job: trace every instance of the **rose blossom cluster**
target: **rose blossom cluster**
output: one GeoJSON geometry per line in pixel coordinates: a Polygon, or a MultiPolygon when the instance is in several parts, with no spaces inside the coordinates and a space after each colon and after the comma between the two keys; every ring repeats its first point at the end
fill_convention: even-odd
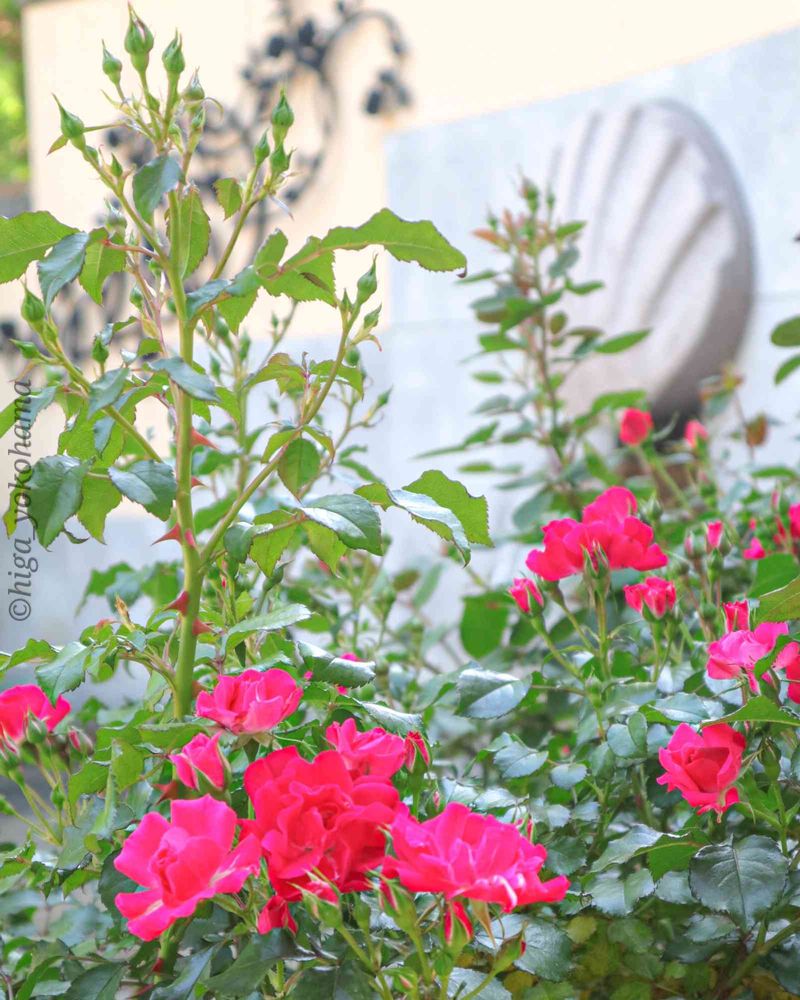
{"type": "Polygon", "coordinates": [[[542,528],[544,548],[531,550],[525,563],[533,573],[545,580],[554,581],[583,572],[587,559],[596,567],[600,558],[612,570],[631,568],[646,571],[666,566],[668,559],[660,546],[654,542],[652,528],[637,517],[637,501],[631,491],[624,487],[614,486],[605,491],[583,509],[581,520],[566,518],[551,521],[542,528]]]}
{"type": "Polygon", "coordinates": [[[58,724],[70,711],[71,705],[63,696],[59,696],[54,705],[41,688],[32,684],[24,684],[11,687],[0,693],[0,749],[12,753],[16,753],[20,744],[26,740],[30,724],[35,720],[44,725],[48,733],[52,732],[58,724]]]}
{"type": "Polygon", "coordinates": [[[310,895],[335,904],[339,894],[374,889],[377,880],[396,879],[410,892],[440,893],[448,902],[446,918],[470,926],[460,899],[499,904],[507,912],[517,906],[562,900],[568,889],[567,878],[539,879],[547,850],[526,838],[516,826],[451,803],[434,818],[419,822],[402,802],[394,781],[403,767],[412,771],[418,758],[430,764],[429,750],[419,732],[401,737],[378,727],[361,731],[353,718],[330,724],[324,733],[328,747],[307,760],[294,745],[269,752],[247,765],[243,781],[253,818],[241,819],[224,800],[231,774],[219,742],[227,732],[240,742],[268,735],[296,710],[303,691],[288,672],[277,668],[221,677],[213,691],[199,694],[196,713],[220,727],[214,735],[198,734],[181,751],[170,756],[180,781],[188,788],[215,792],[195,799],[172,801],[169,821],[158,812],[147,813],[123,845],[114,865],[142,888],[116,895],[116,905],[129,922],[129,932],[147,941],[156,938],[178,918],[190,916],[204,899],[240,891],[249,878],[265,873],[272,893],[257,921],[262,934],[281,926],[295,933],[297,926],[289,905],[310,895]]]}

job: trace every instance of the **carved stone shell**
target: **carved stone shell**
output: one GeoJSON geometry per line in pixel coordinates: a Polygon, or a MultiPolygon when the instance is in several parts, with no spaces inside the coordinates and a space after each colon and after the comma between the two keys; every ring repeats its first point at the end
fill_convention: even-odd
{"type": "Polygon", "coordinates": [[[622,109],[592,113],[576,123],[553,157],[549,178],[560,220],[587,220],[574,280],[603,280],[605,288],[580,300],[569,309],[571,326],[597,326],[609,335],[652,328],[652,334],[633,349],[589,362],[569,379],[566,388],[571,402],[578,407],[599,392],[644,386],[657,415],[691,411],[696,399],[699,379],[715,373],[733,355],[744,334],[753,296],[754,281],[751,236],[746,209],[735,175],[713,133],[692,111],[674,101],[656,101],[622,109]]]}

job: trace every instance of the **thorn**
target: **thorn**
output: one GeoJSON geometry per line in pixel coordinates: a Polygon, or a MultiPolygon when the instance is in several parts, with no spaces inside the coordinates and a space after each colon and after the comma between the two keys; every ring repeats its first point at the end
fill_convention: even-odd
{"type": "Polygon", "coordinates": [[[192,531],[186,531],[184,536],[186,544],[189,548],[196,549],[196,542],[192,531]]]}
{"type": "Polygon", "coordinates": [[[207,624],[199,619],[195,619],[192,626],[192,632],[193,636],[198,636],[205,633],[210,633],[214,630],[207,624]]]}
{"type": "Polygon", "coordinates": [[[191,433],[191,439],[192,447],[203,446],[211,448],[215,450],[219,450],[216,445],[211,442],[208,438],[200,433],[196,429],[192,428],[191,433]]]}
{"type": "Polygon", "coordinates": [[[183,590],[175,600],[166,606],[165,610],[177,610],[181,615],[185,615],[188,607],[189,595],[187,591],[183,590]]]}
{"type": "Polygon", "coordinates": [[[205,484],[196,476],[191,476],[190,488],[201,487],[205,484]]]}
{"type": "Polygon", "coordinates": [[[177,522],[171,529],[162,536],[150,544],[154,545],[162,542],[174,540],[181,543],[183,539],[182,531],[179,524],[177,522]]]}

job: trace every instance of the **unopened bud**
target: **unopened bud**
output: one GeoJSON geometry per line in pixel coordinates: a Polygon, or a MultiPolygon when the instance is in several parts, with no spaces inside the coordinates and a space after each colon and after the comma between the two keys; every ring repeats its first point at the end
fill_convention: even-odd
{"type": "Polygon", "coordinates": [[[255,163],[259,166],[266,160],[270,153],[270,147],[266,129],[256,144],[253,151],[255,163]]]}
{"type": "Polygon", "coordinates": [[[273,177],[279,177],[287,171],[290,165],[291,159],[291,154],[287,154],[285,150],[282,142],[276,145],[269,158],[271,171],[273,177]]]}
{"type": "Polygon", "coordinates": [[[63,136],[79,149],[84,149],[86,145],[84,134],[85,128],[83,121],[77,116],[66,110],[56,98],[57,103],[60,115],[60,125],[63,136]]]}
{"type": "Polygon", "coordinates": [[[153,47],[154,41],[152,33],[145,23],[140,19],[133,9],[129,7],[130,15],[128,28],[124,40],[124,47],[131,57],[132,66],[140,73],[146,71],[149,61],[149,54],[153,47]]]}
{"type": "Polygon", "coordinates": [[[205,96],[205,91],[200,83],[197,71],[195,71],[190,80],[182,95],[184,100],[189,103],[195,103],[204,100],[205,96]]]}
{"type": "Polygon", "coordinates": [[[119,59],[109,52],[103,42],[103,53],[102,68],[104,73],[111,81],[115,86],[119,85],[121,79],[122,63],[119,59]]]}
{"type": "Polygon", "coordinates": [[[43,301],[37,296],[26,288],[24,297],[21,308],[21,315],[24,320],[36,330],[45,318],[45,309],[43,301]]]}
{"type": "Polygon", "coordinates": [[[372,267],[360,277],[357,284],[357,295],[356,304],[360,305],[366,302],[377,290],[377,283],[375,259],[373,258],[372,267]]]}
{"type": "Polygon", "coordinates": [[[180,36],[176,30],[175,35],[162,54],[162,63],[169,77],[178,78],[184,70],[186,65],[182,47],[182,41],[180,36]]]}
{"type": "Polygon", "coordinates": [[[282,92],[278,103],[273,111],[271,119],[272,124],[273,140],[276,146],[281,146],[289,130],[294,122],[294,115],[288,102],[284,90],[282,92]]]}

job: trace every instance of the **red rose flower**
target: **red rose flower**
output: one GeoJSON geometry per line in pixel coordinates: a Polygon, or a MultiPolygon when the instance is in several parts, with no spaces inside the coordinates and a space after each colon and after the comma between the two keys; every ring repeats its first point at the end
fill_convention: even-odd
{"type": "Polygon", "coordinates": [[[265,671],[249,669],[236,676],[222,676],[212,692],[202,692],[197,699],[197,715],[212,719],[224,728],[236,733],[259,733],[271,730],[295,711],[302,697],[302,690],[289,673],[278,668],[265,671]]]}
{"type": "Polygon", "coordinates": [[[170,822],[156,812],[146,813],[138,826],[128,838],[114,863],[118,871],[145,887],[143,891],[116,894],[115,905],[128,921],[128,932],[146,941],[153,940],[178,919],[192,915],[199,903],[218,894],[238,892],[248,877],[257,872],[260,864],[260,849],[257,839],[247,836],[232,850],[237,823],[236,813],[228,806],[208,795],[191,801],[172,801],[170,822]]]}
{"type": "Polygon", "coordinates": [[[691,449],[695,449],[701,440],[707,440],[709,435],[707,429],[700,421],[694,419],[688,421],[685,427],[684,434],[684,439],[686,443],[691,449]]]}
{"type": "Polygon", "coordinates": [[[272,896],[262,910],[257,921],[257,930],[262,934],[266,934],[275,929],[287,929],[293,934],[297,934],[298,926],[291,913],[287,902],[279,896],[272,896]]]}
{"type": "Polygon", "coordinates": [[[526,614],[531,612],[531,598],[542,607],[544,603],[542,595],[535,583],[530,578],[514,578],[512,587],[508,588],[508,592],[516,603],[520,611],[526,614]]]}
{"type": "Polygon", "coordinates": [[[189,788],[196,789],[198,785],[198,775],[202,774],[211,784],[220,789],[225,786],[226,779],[224,762],[218,746],[222,734],[218,733],[211,737],[203,733],[199,733],[176,754],[169,755],[170,761],[174,764],[180,781],[189,788]]]}
{"type": "Polygon", "coordinates": [[[353,776],[343,755],[335,750],[321,752],[311,762],[301,758],[294,746],[271,753],[248,766],[244,779],[245,789],[254,807],[255,819],[243,821],[244,829],[258,838],[267,861],[270,880],[276,892],[286,900],[301,899],[301,888],[315,893],[321,875],[343,892],[363,890],[368,887],[367,873],[381,866],[385,855],[385,831],[391,824],[398,805],[398,794],[387,778],[376,775],[353,776]]]}
{"type": "Polygon", "coordinates": [[[543,528],[544,548],[531,550],[525,562],[528,568],[543,579],[556,580],[582,572],[587,554],[596,563],[598,555],[602,554],[611,570],[630,568],[646,571],[667,565],[667,556],[653,540],[653,530],[636,517],[637,503],[632,493],[624,487],[610,487],[585,508],[580,522],[570,518],[552,521],[543,528]]]}
{"type": "Polygon", "coordinates": [[[796,539],[800,539],[800,503],[789,506],[788,512],[789,526],[792,538],[796,539]]]}
{"type": "Polygon", "coordinates": [[[676,598],[675,584],[660,577],[648,576],[642,582],[624,587],[625,600],[632,609],[640,613],[643,606],[647,607],[656,618],[660,619],[674,606],[676,598]]]}
{"type": "Polygon", "coordinates": [[[0,746],[12,750],[25,740],[29,722],[34,718],[44,723],[48,731],[52,731],[55,727],[70,711],[70,704],[63,696],[59,696],[54,706],[43,690],[35,684],[14,686],[0,693],[0,746]]]}
{"type": "Polygon", "coordinates": [[[647,439],[653,429],[653,422],[651,413],[634,408],[630,408],[624,411],[620,424],[619,433],[620,440],[625,444],[635,446],[647,439]]]}
{"type": "Polygon", "coordinates": [[[686,724],[679,725],[666,748],[659,749],[659,759],[666,773],[657,779],[658,784],[666,784],[669,791],[678,789],[689,804],[701,814],[713,809],[720,813],[739,801],[738,791],[733,786],[740,772],[742,755],[745,748],[745,738],[726,724],[720,723],[704,727],[699,733],[686,724]]]}
{"type": "Polygon", "coordinates": [[[787,644],[781,652],[782,658],[789,650],[789,655],[785,657],[785,662],[786,676],[789,683],[787,694],[790,699],[796,703],[800,703],[800,644],[795,642],[787,644]]]}
{"type": "MultiPolygon", "coordinates": [[[[746,674],[750,688],[754,693],[758,692],[758,683],[754,673],[755,664],[760,660],[772,652],[779,637],[788,634],[788,623],[778,623],[766,622],[759,625],[755,630],[739,629],[732,631],[710,644],[708,650],[707,671],[710,677],[717,679],[729,679],[737,677],[742,671],[746,674]]],[[[783,664],[781,651],[775,665],[780,668],[783,664]]]]}
{"type": "Polygon", "coordinates": [[[531,843],[511,824],[502,822],[492,816],[475,813],[460,803],[451,803],[437,816],[424,822],[417,821],[404,806],[399,810],[392,827],[392,842],[396,857],[386,859],[384,874],[397,879],[410,891],[440,893],[447,899],[471,899],[500,904],[507,913],[516,907],[538,902],[554,902],[563,899],[570,885],[564,875],[542,882],[538,874],[548,854],[543,846],[531,843]]]}

